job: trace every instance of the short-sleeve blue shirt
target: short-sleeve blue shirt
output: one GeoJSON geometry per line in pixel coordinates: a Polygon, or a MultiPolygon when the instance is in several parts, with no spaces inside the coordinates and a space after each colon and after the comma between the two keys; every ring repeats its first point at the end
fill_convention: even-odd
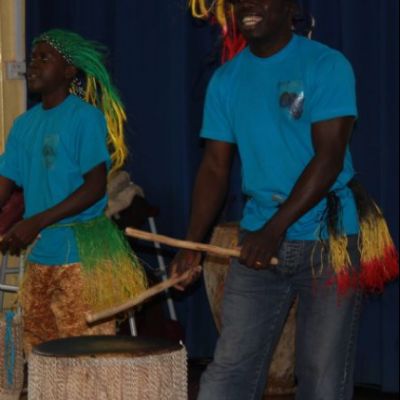
{"type": "MultiPolygon", "coordinates": [[[[104,162],[109,166],[110,160],[106,142],[107,132],[105,120],[102,112],[74,95],[69,95],[62,103],[51,109],[44,109],[40,103],[16,119],[9,135],[4,153],[0,158],[0,175],[12,180],[24,190],[25,206],[25,218],[29,218],[54,206],[63,201],[83,184],[85,174],[95,167],[104,162]]],[[[33,262],[48,265],[57,265],[78,262],[79,257],[72,229],[67,227],[44,228],[28,259],[33,262]]],[[[108,199],[105,197],[79,214],[65,219],[58,223],[65,224],[89,220],[103,214],[108,199]]]]}
{"type": "MultiPolygon", "coordinates": [[[[242,164],[242,180],[243,192],[248,198],[240,226],[251,231],[259,229],[275,214],[279,206],[289,195],[300,176],[315,154],[312,142],[312,123],[344,116],[357,116],[354,75],[350,64],[341,53],[317,42],[295,35],[286,47],[271,57],[259,59],[247,47],[233,59],[218,69],[210,82],[207,93],[201,134],[203,138],[237,144],[242,164]]],[[[343,169],[332,188],[339,196],[343,209],[343,229],[348,234],[357,234],[359,229],[356,207],[351,191],[346,185],[354,175],[351,155],[347,148],[343,169]]],[[[323,223],[327,200],[323,200],[289,228],[286,237],[290,240],[313,240],[318,239],[323,223]]]]}

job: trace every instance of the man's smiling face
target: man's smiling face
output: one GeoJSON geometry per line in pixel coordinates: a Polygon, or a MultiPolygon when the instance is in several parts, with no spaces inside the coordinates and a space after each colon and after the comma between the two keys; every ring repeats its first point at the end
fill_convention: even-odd
{"type": "Polygon", "coordinates": [[[291,0],[229,0],[234,6],[239,28],[246,40],[250,42],[254,40],[270,40],[279,36],[280,32],[286,32],[287,29],[290,28],[293,3],[291,0]]]}

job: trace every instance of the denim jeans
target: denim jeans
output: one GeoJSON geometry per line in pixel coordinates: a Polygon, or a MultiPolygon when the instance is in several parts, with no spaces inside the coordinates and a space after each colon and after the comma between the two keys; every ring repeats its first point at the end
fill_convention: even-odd
{"type": "MultiPolygon", "coordinates": [[[[238,261],[233,261],[225,285],[222,312],[222,329],[213,361],[202,376],[198,400],[258,400],[262,398],[274,349],[278,341],[291,305],[297,296],[299,300],[296,321],[296,375],[298,383],[296,400],[351,400],[353,395],[353,372],[355,353],[355,348],[361,304],[361,294],[359,290],[351,290],[343,296],[337,294],[337,286],[327,284],[333,273],[321,245],[311,241],[284,241],[279,252],[279,266],[257,271],[240,265],[238,261]]],[[[359,254],[356,236],[350,236],[348,249],[354,268],[359,267],[359,254]]]]}

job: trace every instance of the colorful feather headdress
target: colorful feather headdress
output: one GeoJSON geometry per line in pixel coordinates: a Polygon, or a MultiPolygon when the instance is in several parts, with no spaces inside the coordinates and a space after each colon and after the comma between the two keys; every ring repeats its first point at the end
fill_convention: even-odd
{"type": "Polygon", "coordinates": [[[213,22],[218,24],[221,28],[223,38],[222,61],[228,61],[233,57],[247,45],[245,40],[238,30],[233,5],[225,0],[189,0],[189,5],[193,17],[201,19],[209,19],[213,22]]]}
{"type": "Polygon", "coordinates": [[[42,34],[33,40],[33,46],[40,42],[45,42],[49,44],[60,53],[67,62],[75,66],[83,75],[83,79],[79,79],[79,75],[72,83],[70,90],[71,93],[78,95],[94,106],[102,110],[106,119],[108,131],[108,142],[112,149],[111,155],[112,163],[111,173],[121,168],[127,156],[128,152],[124,139],[124,124],[126,121],[126,114],[121,100],[116,89],[113,85],[109,74],[104,63],[104,58],[105,48],[99,43],[87,40],[78,34],[73,32],[59,29],[53,29],[42,34]]]}

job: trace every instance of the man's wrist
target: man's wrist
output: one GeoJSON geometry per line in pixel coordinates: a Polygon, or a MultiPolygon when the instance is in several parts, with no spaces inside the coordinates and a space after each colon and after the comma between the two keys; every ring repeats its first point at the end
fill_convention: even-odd
{"type": "Polygon", "coordinates": [[[46,228],[52,224],[46,212],[35,215],[36,216],[31,217],[31,218],[34,222],[40,231],[46,228]]]}
{"type": "Polygon", "coordinates": [[[278,237],[283,237],[288,228],[289,228],[290,224],[287,223],[287,219],[285,222],[285,219],[280,216],[275,216],[268,222],[267,222],[263,228],[263,230],[267,230],[275,236],[278,237]]]}

